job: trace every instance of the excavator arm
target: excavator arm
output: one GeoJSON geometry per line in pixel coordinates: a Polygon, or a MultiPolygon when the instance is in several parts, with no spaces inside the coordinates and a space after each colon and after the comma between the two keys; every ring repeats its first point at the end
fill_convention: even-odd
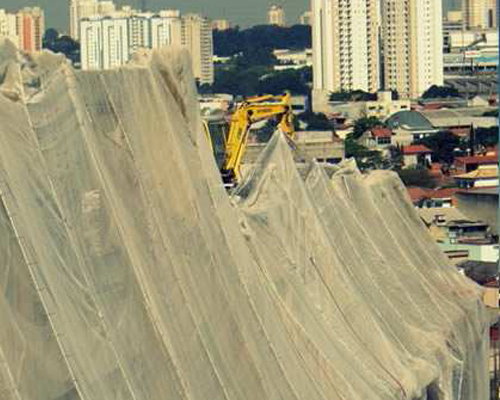
{"type": "Polygon", "coordinates": [[[232,116],[229,132],[227,138],[225,159],[221,171],[225,184],[231,185],[237,182],[240,178],[240,168],[243,156],[247,146],[248,133],[252,124],[273,118],[279,118],[278,128],[292,139],[294,131],[293,116],[290,101],[290,94],[282,96],[265,96],[249,99],[238,107],[232,116]]]}

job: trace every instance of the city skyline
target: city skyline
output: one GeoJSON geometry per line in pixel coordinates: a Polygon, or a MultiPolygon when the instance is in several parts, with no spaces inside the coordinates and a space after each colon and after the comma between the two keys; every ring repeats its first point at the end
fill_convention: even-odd
{"type": "MultiPolygon", "coordinates": [[[[174,8],[184,12],[191,12],[200,13],[212,19],[224,18],[230,20],[234,25],[247,26],[267,23],[267,11],[269,6],[275,3],[271,0],[254,0],[250,2],[236,2],[229,0],[211,0],[210,2],[198,0],[148,0],[148,9],[155,11],[162,9],[174,8]]],[[[45,10],[46,22],[46,27],[54,27],[60,31],[69,33],[69,0],[0,0],[0,7],[9,10],[15,10],[27,6],[39,6],[45,10]]],[[[286,9],[288,24],[298,23],[299,16],[305,11],[309,9],[310,0],[283,0],[278,3],[286,9]]],[[[137,6],[141,3],[137,0],[115,0],[118,6],[126,5],[137,6]]]]}

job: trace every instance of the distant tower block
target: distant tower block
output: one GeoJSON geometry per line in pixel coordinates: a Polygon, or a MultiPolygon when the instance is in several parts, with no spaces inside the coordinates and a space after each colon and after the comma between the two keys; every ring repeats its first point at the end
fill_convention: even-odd
{"type": "Polygon", "coordinates": [[[140,0],[140,9],[142,12],[146,12],[147,10],[147,0],[140,0]]]}
{"type": "Polygon", "coordinates": [[[285,16],[285,12],[282,6],[278,5],[273,5],[269,8],[268,13],[268,21],[269,25],[275,25],[284,27],[286,25],[285,16]]]}

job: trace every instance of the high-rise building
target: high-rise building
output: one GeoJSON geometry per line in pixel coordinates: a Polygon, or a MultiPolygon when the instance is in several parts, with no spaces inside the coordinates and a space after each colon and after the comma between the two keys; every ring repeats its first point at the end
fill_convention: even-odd
{"type": "Polygon", "coordinates": [[[17,46],[19,46],[19,37],[17,33],[17,18],[15,14],[11,14],[0,8],[0,38],[7,38],[17,46]]]}
{"type": "Polygon", "coordinates": [[[30,8],[26,7],[19,11],[16,16],[16,32],[19,39],[19,48],[26,52],[31,52],[40,51],[42,47],[43,36],[45,31],[44,13],[43,10],[37,7],[30,8]]]}
{"type": "Polygon", "coordinates": [[[498,26],[498,0],[487,0],[486,9],[486,27],[489,28],[497,28],[498,26]]]}
{"type": "Polygon", "coordinates": [[[312,23],[312,15],[311,11],[305,11],[299,18],[299,23],[302,25],[311,25],[312,23]]]}
{"type": "Polygon", "coordinates": [[[110,69],[124,64],[128,61],[130,56],[128,26],[128,20],[125,18],[106,17],[94,16],[80,21],[81,55],[81,65],[83,70],[102,69],[110,69]]]}
{"type": "Polygon", "coordinates": [[[115,12],[109,16],[98,15],[80,20],[81,56],[81,65],[83,70],[94,69],[107,69],[125,64],[138,48],[157,48],[168,45],[185,46],[191,52],[193,72],[201,84],[212,84],[214,80],[213,57],[213,44],[211,24],[209,20],[201,16],[192,14],[183,16],[177,10],[168,10],[153,14],[140,12],[126,8],[115,12]]]}
{"type": "Polygon", "coordinates": [[[187,14],[182,19],[182,45],[190,51],[192,59],[194,74],[201,84],[212,84],[214,80],[213,51],[213,41],[211,24],[208,19],[196,14],[187,14]]]}
{"type": "Polygon", "coordinates": [[[115,4],[111,1],[85,0],[70,0],[70,35],[73,39],[78,40],[80,39],[80,20],[90,18],[96,16],[111,16],[116,10],[115,4]]]}
{"type": "Polygon", "coordinates": [[[493,28],[497,27],[497,0],[463,0],[463,11],[465,27],[468,29],[478,29],[493,28]]]}
{"type": "Polygon", "coordinates": [[[212,29],[215,30],[223,31],[227,30],[231,28],[231,24],[229,20],[225,19],[218,19],[212,21],[212,29]]]}
{"type": "Polygon", "coordinates": [[[380,87],[379,71],[380,67],[379,60],[379,0],[313,0],[312,5],[314,90],[318,96],[326,92],[333,92],[359,90],[375,93],[380,87]]]}
{"type": "Polygon", "coordinates": [[[151,35],[152,39],[151,48],[158,48],[163,46],[182,43],[182,22],[180,12],[172,10],[162,12],[158,15],[153,16],[151,20],[151,35]]]}
{"type": "Polygon", "coordinates": [[[286,25],[285,12],[283,7],[278,5],[273,5],[269,8],[268,13],[268,21],[269,25],[275,25],[284,27],[286,25]]]}
{"type": "Polygon", "coordinates": [[[407,98],[416,98],[431,86],[443,84],[443,43],[442,20],[442,5],[440,1],[432,0],[382,0],[382,14],[383,26],[382,33],[383,61],[383,72],[384,85],[386,89],[397,90],[400,95],[407,98]]]}

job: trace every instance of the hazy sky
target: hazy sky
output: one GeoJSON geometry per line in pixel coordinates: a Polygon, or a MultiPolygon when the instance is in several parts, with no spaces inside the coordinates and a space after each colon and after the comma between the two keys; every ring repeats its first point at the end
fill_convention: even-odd
{"type": "MultiPolygon", "coordinates": [[[[212,18],[227,18],[239,25],[245,26],[262,23],[266,22],[266,12],[269,5],[275,3],[282,4],[285,8],[288,22],[293,23],[297,21],[298,17],[305,9],[309,7],[310,0],[148,0],[148,8],[153,10],[173,8],[178,9],[185,12],[189,11],[202,13],[212,18]]],[[[4,8],[8,10],[14,10],[26,6],[39,6],[45,9],[46,15],[46,23],[47,27],[55,27],[62,31],[69,30],[68,24],[69,0],[0,0],[0,8],[4,8]]],[[[139,4],[139,0],[115,0],[116,4],[123,5],[127,4],[136,6],[139,4]]]]}

